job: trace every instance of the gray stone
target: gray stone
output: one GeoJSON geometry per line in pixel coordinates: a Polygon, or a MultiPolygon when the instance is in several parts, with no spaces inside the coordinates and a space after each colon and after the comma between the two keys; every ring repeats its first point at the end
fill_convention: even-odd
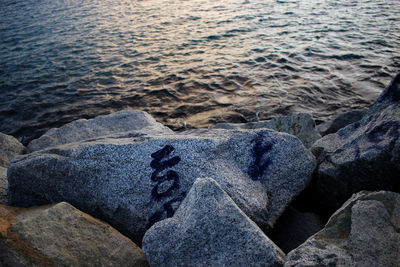
{"type": "Polygon", "coordinates": [[[28,151],[31,152],[52,147],[59,145],[87,140],[107,135],[139,130],[143,133],[148,133],[171,132],[170,129],[155,121],[153,117],[144,111],[134,110],[124,110],[112,114],[100,116],[89,120],[83,119],[77,120],[67,124],[59,128],[52,128],[39,138],[31,141],[28,146],[28,151]]]}
{"type": "Polygon", "coordinates": [[[7,168],[0,167],[0,204],[7,204],[7,195],[8,187],[7,172],[7,168]]]}
{"type": "Polygon", "coordinates": [[[315,179],[315,191],[323,206],[333,211],[340,207],[352,194],[362,190],[368,190],[372,191],[381,190],[400,191],[400,111],[400,75],[398,75],[386,89],[360,121],[349,125],[335,133],[326,136],[317,141],[311,149],[320,164],[315,179]]]}
{"type": "Polygon", "coordinates": [[[322,135],[320,136],[324,136],[328,134],[334,133],[348,125],[358,121],[362,119],[362,118],[366,113],[368,109],[361,109],[359,110],[354,110],[343,113],[336,116],[331,120],[324,123],[322,123],[317,126],[316,125],[316,130],[322,135]]]}
{"type": "Polygon", "coordinates": [[[232,130],[201,130],[179,133],[152,135],[139,134],[135,132],[101,138],[84,142],[70,144],[36,152],[14,161],[8,169],[9,191],[8,190],[9,204],[23,207],[63,201],[67,201],[83,211],[108,222],[136,242],[140,242],[146,230],[155,222],[172,215],[196,179],[200,177],[210,177],[215,179],[245,213],[254,221],[265,229],[269,229],[294,197],[305,188],[315,167],[315,159],[296,137],[286,134],[265,129],[256,131],[232,130]]]}
{"type": "Polygon", "coordinates": [[[11,160],[15,157],[24,153],[25,152],[25,148],[17,139],[12,136],[1,133],[0,134],[0,167],[5,167],[7,168],[11,160]]]}
{"type": "Polygon", "coordinates": [[[207,178],[199,178],[194,183],[187,196],[178,209],[173,217],[157,223],[146,232],[143,241],[143,250],[151,266],[246,266],[250,264],[254,266],[283,266],[285,254],[261,231],[257,225],[248,218],[214,180],[207,178]]]}
{"type": "Polygon", "coordinates": [[[364,191],[354,195],[330,218],[324,229],[313,236],[299,247],[288,254],[285,266],[388,266],[400,266],[400,195],[396,193],[383,191],[377,192],[366,192],[364,191]]]}
{"type": "Polygon", "coordinates": [[[315,127],[315,123],[311,115],[307,113],[292,113],[287,116],[278,116],[266,121],[253,122],[247,123],[220,123],[216,124],[215,128],[226,129],[255,129],[266,128],[275,130],[279,132],[284,132],[298,137],[308,149],[317,140],[321,138],[321,135],[316,131],[315,127]]]}
{"type": "Polygon", "coordinates": [[[4,266],[148,266],[146,259],[141,249],[126,237],[122,235],[110,226],[76,209],[68,203],[63,202],[58,204],[27,209],[21,209],[0,205],[0,265],[4,266]]]}
{"type": "Polygon", "coordinates": [[[281,248],[283,252],[288,253],[292,250],[296,248],[307,240],[311,236],[322,229],[324,225],[321,218],[317,214],[310,212],[301,212],[291,207],[289,207],[282,215],[278,220],[272,231],[268,233],[269,238],[280,248],[281,248]]]}

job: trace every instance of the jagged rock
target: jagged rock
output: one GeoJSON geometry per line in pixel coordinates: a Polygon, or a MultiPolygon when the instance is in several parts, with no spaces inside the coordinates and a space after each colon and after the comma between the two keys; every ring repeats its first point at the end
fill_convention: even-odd
{"type": "Polygon", "coordinates": [[[263,228],[269,229],[294,197],[305,188],[315,167],[315,159],[296,137],[286,134],[265,129],[260,131],[226,130],[201,130],[178,133],[151,135],[128,133],[62,146],[36,152],[14,161],[8,169],[9,189],[9,204],[23,207],[54,202],[66,201],[83,211],[108,222],[124,234],[139,243],[147,229],[154,223],[172,215],[196,179],[200,177],[210,177],[215,179],[245,213],[263,228]]]}
{"type": "Polygon", "coordinates": [[[317,214],[310,212],[301,212],[291,207],[289,207],[282,215],[278,220],[272,231],[268,235],[271,240],[285,253],[288,253],[292,250],[296,248],[307,240],[311,236],[322,229],[324,225],[321,218],[317,214]]]}
{"type": "Polygon", "coordinates": [[[361,109],[359,110],[354,110],[340,114],[336,116],[331,120],[320,124],[316,126],[316,130],[320,133],[321,136],[324,136],[328,134],[335,133],[342,128],[343,128],[348,125],[358,121],[362,119],[362,118],[366,113],[368,109],[361,109]]]}
{"type": "Polygon", "coordinates": [[[194,183],[187,196],[178,209],[173,217],[157,223],[147,231],[143,241],[143,249],[151,266],[245,266],[249,264],[256,266],[283,266],[285,255],[261,230],[257,225],[248,218],[214,180],[207,178],[199,178],[194,183]]]}
{"type": "Polygon", "coordinates": [[[308,148],[317,140],[321,138],[321,135],[316,131],[315,127],[315,123],[311,115],[307,113],[292,113],[287,116],[278,116],[266,121],[253,122],[247,123],[220,123],[216,124],[215,128],[226,129],[255,129],[266,128],[275,130],[279,132],[284,132],[298,137],[302,141],[304,145],[308,148]]]}
{"type": "Polygon", "coordinates": [[[7,202],[8,181],[7,178],[7,168],[0,167],[0,204],[6,204],[7,202]]]}
{"type": "Polygon", "coordinates": [[[54,205],[22,209],[5,206],[0,204],[0,266],[148,266],[146,259],[141,249],[130,240],[108,225],[76,209],[68,203],[63,202],[54,205]]]}
{"type": "Polygon", "coordinates": [[[25,152],[25,148],[17,139],[12,136],[1,133],[0,134],[0,167],[5,167],[7,168],[11,160],[15,157],[25,152]]]}
{"type": "Polygon", "coordinates": [[[381,191],[379,192],[361,192],[352,196],[329,220],[324,229],[319,232],[310,238],[302,245],[288,254],[285,267],[294,266],[400,266],[400,235],[399,231],[400,227],[400,195],[396,193],[381,191]]]}
{"type": "Polygon", "coordinates": [[[363,190],[375,191],[380,190],[400,191],[400,94],[400,75],[398,75],[376,101],[361,120],[346,127],[333,134],[328,135],[317,141],[311,149],[320,163],[315,180],[315,191],[325,209],[336,210],[354,193],[363,190]]]}
{"type": "Polygon", "coordinates": [[[52,128],[39,138],[31,141],[28,146],[28,151],[31,152],[52,147],[59,145],[87,140],[112,134],[116,134],[129,131],[134,131],[139,130],[143,133],[148,133],[171,132],[170,129],[155,121],[153,117],[144,111],[134,110],[124,110],[108,115],[99,116],[90,120],[83,119],[77,120],[67,124],[59,128],[52,128]]]}

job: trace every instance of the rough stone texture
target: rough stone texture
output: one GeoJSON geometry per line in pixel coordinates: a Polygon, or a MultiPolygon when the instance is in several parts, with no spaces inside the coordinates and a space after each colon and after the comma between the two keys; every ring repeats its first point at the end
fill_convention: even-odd
{"type": "Polygon", "coordinates": [[[83,211],[106,221],[139,244],[146,230],[154,223],[172,215],[197,177],[210,177],[216,180],[246,214],[264,229],[271,228],[276,220],[295,196],[305,188],[315,167],[315,159],[296,137],[266,129],[257,131],[231,130],[199,130],[175,134],[147,135],[135,133],[127,133],[89,141],[59,146],[52,149],[39,151],[13,161],[8,170],[9,188],[8,196],[10,205],[27,206],[66,201],[83,211]]]}
{"type": "Polygon", "coordinates": [[[27,209],[14,208],[0,205],[0,266],[148,266],[146,259],[141,249],[130,240],[111,227],[76,209],[68,203],[63,202],[58,204],[27,209]]]}
{"type": "Polygon", "coordinates": [[[83,119],[77,120],[67,124],[59,128],[55,128],[51,129],[39,138],[31,141],[28,146],[28,151],[31,152],[52,147],[54,146],[91,139],[112,134],[116,134],[129,131],[134,131],[139,130],[146,133],[171,132],[170,129],[155,121],[153,117],[144,111],[134,110],[124,110],[109,115],[99,116],[90,120],[83,119]]]}
{"type": "Polygon", "coordinates": [[[315,190],[323,206],[333,211],[340,207],[352,194],[362,190],[368,190],[372,191],[381,190],[400,191],[400,94],[400,76],[399,74],[384,91],[360,121],[347,126],[336,133],[328,135],[317,141],[311,149],[320,163],[315,180],[315,190]]]}
{"type": "Polygon", "coordinates": [[[342,128],[343,128],[348,125],[358,121],[362,119],[362,118],[366,113],[368,109],[362,109],[358,110],[354,110],[340,114],[336,116],[330,121],[322,123],[317,126],[316,125],[316,130],[322,135],[320,136],[324,136],[328,134],[335,133],[342,128]]]}
{"type": "Polygon", "coordinates": [[[266,128],[275,130],[279,132],[284,132],[298,137],[302,141],[304,145],[308,148],[317,140],[321,138],[321,135],[316,131],[315,127],[315,123],[311,115],[307,113],[292,113],[287,116],[278,116],[266,121],[254,122],[237,124],[231,123],[220,123],[215,126],[215,128],[226,129],[255,129],[266,128]]]}
{"type": "Polygon", "coordinates": [[[18,155],[22,154],[25,152],[25,148],[17,139],[12,136],[7,135],[2,133],[0,133],[0,167],[5,167],[7,168],[11,160],[18,155]]]}
{"type": "Polygon", "coordinates": [[[0,204],[6,204],[7,202],[8,181],[7,178],[7,168],[0,167],[0,204]]]}
{"type": "Polygon", "coordinates": [[[322,229],[324,225],[321,218],[317,214],[309,212],[301,212],[291,207],[289,207],[282,215],[278,220],[272,231],[268,235],[271,240],[280,248],[281,248],[284,253],[288,253],[292,250],[296,248],[307,240],[311,236],[322,229]]]}
{"type": "Polygon", "coordinates": [[[324,229],[313,236],[299,247],[288,254],[285,266],[387,266],[400,266],[400,195],[396,193],[383,191],[370,193],[365,191],[354,195],[330,218],[324,229]]]}
{"type": "Polygon", "coordinates": [[[143,249],[151,266],[245,266],[249,264],[256,266],[283,266],[285,255],[261,230],[257,225],[248,218],[214,180],[207,178],[199,178],[194,183],[187,196],[178,209],[173,217],[157,223],[147,231],[143,241],[143,249]]]}

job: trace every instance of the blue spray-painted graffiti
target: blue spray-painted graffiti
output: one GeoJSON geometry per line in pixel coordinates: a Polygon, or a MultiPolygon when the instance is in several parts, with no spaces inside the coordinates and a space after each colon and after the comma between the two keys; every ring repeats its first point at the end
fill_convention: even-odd
{"type": "Polygon", "coordinates": [[[248,174],[252,179],[253,180],[258,180],[264,175],[265,171],[270,165],[272,162],[272,158],[267,155],[266,155],[272,148],[274,144],[272,141],[268,141],[264,139],[266,138],[261,134],[257,134],[257,137],[252,141],[254,144],[252,150],[253,157],[254,159],[252,163],[249,167],[248,170],[248,174]]]}
{"type": "MultiPolygon", "coordinates": [[[[172,170],[168,170],[165,175],[160,175],[161,172],[178,164],[181,160],[179,156],[176,156],[169,159],[164,159],[168,156],[175,150],[173,146],[167,145],[161,149],[152,154],[151,156],[153,159],[150,164],[154,171],[151,176],[151,180],[157,183],[152,190],[151,195],[154,201],[158,202],[168,197],[172,196],[173,192],[179,189],[180,185],[180,182],[178,173],[172,170]],[[164,188],[170,184],[168,188],[162,192],[159,191],[164,183],[164,188]]],[[[175,211],[173,204],[181,202],[186,196],[186,192],[182,192],[176,197],[164,203],[159,210],[154,213],[149,219],[148,227],[159,221],[164,218],[172,217],[175,211]]]]}

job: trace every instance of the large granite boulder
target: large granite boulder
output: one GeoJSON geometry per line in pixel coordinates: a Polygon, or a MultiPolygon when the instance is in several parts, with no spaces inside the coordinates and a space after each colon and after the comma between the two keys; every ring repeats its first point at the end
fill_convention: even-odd
{"type": "Polygon", "coordinates": [[[1,133],[0,134],[0,167],[5,167],[7,168],[11,160],[15,157],[24,153],[25,152],[25,148],[15,137],[1,133]]]}
{"type": "Polygon", "coordinates": [[[0,167],[0,204],[7,204],[7,198],[8,192],[7,194],[8,188],[7,172],[7,168],[0,167]]]}
{"type": "Polygon", "coordinates": [[[68,203],[63,202],[54,205],[24,209],[16,208],[0,205],[0,266],[148,266],[146,259],[141,249],[130,240],[111,227],[76,209],[68,203]]]}
{"type": "Polygon", "coordinates": [[[283,266],[285,255],[261,230],[257,225],[248,218],[214,180],[207,178],[199,178],[194,183],[187,196],[178,209],[173,217],[157,223],[148,230],[143,240],[143,249],[151,266],[246,266],[250,264],[254,266],[283,266]]]}
{"type": "Polygon", "coordinates": [[[330,218],[324,229],[313,236],[299,247],[288,254],[285,266],[359,266],[400,266],[400,194],[382,191],[369,193],[364,191],[354,195],[330,218]]]}
{"type": "Polygon", "coordinates": [[[315,143],[312,148],[312,152],[316,155],[319,165],[314,185],[319,199],[324,207],[333,211],[340,207],[352,194],[362,190],[368,190],[372,191],[381,190],[400,191],[400,73],[384,91],[361,120],[346,127],[333,134],[327,135],[315,143]]]}
{"type": "Polygon", "coordinates": [[[167,132],[171,132],[170,129],[155,121],[153,117],[144,111],[134,110],[124,110],[108,115],[99,116],[90,120],[83,119],[77,120],[67,124],[59,128],[52,128],[39,138],[31,141],[28,146],[28,151],[31,152],[59,145],[86,140],[102,136],[130,131],[140,130],[142,132],[150,133],[167,132]]]}
{"type": "Polygon", "coordinates": [[[146,230],[156,222],[172,215],[196,179],[200,177],[210,177],[216,180],[242,210],[253,220],[263,228],[269,229],[294,197],[305,188],[315,167],[315,159],[296,137],[266,129],[257,131],[227,130],[201,130],[179,133],[152,135],[134,132],[100,138],[39,151],[13,161],[8,170],[9,190],[9,204],[24,207],[62,201],[66,201],[83,211],[108,222],[136,242],[140,242],[146,230]]]}
{"type": "Polygon", "coordinates": [[[245,123],[220,123],[216,124],[215,128],[220,129],[257,129],[266,128],[275,130],[279,132],[284,132],[298,137],[303,143],[305,147],[310,148],[313,143],[317,140],[321,138],[321,135],[317,132],[315,127],[315,123],[311,115],[307,113],[292,113],[287,116],[278,116],[266,121],[253,122],[245,123]]]}

